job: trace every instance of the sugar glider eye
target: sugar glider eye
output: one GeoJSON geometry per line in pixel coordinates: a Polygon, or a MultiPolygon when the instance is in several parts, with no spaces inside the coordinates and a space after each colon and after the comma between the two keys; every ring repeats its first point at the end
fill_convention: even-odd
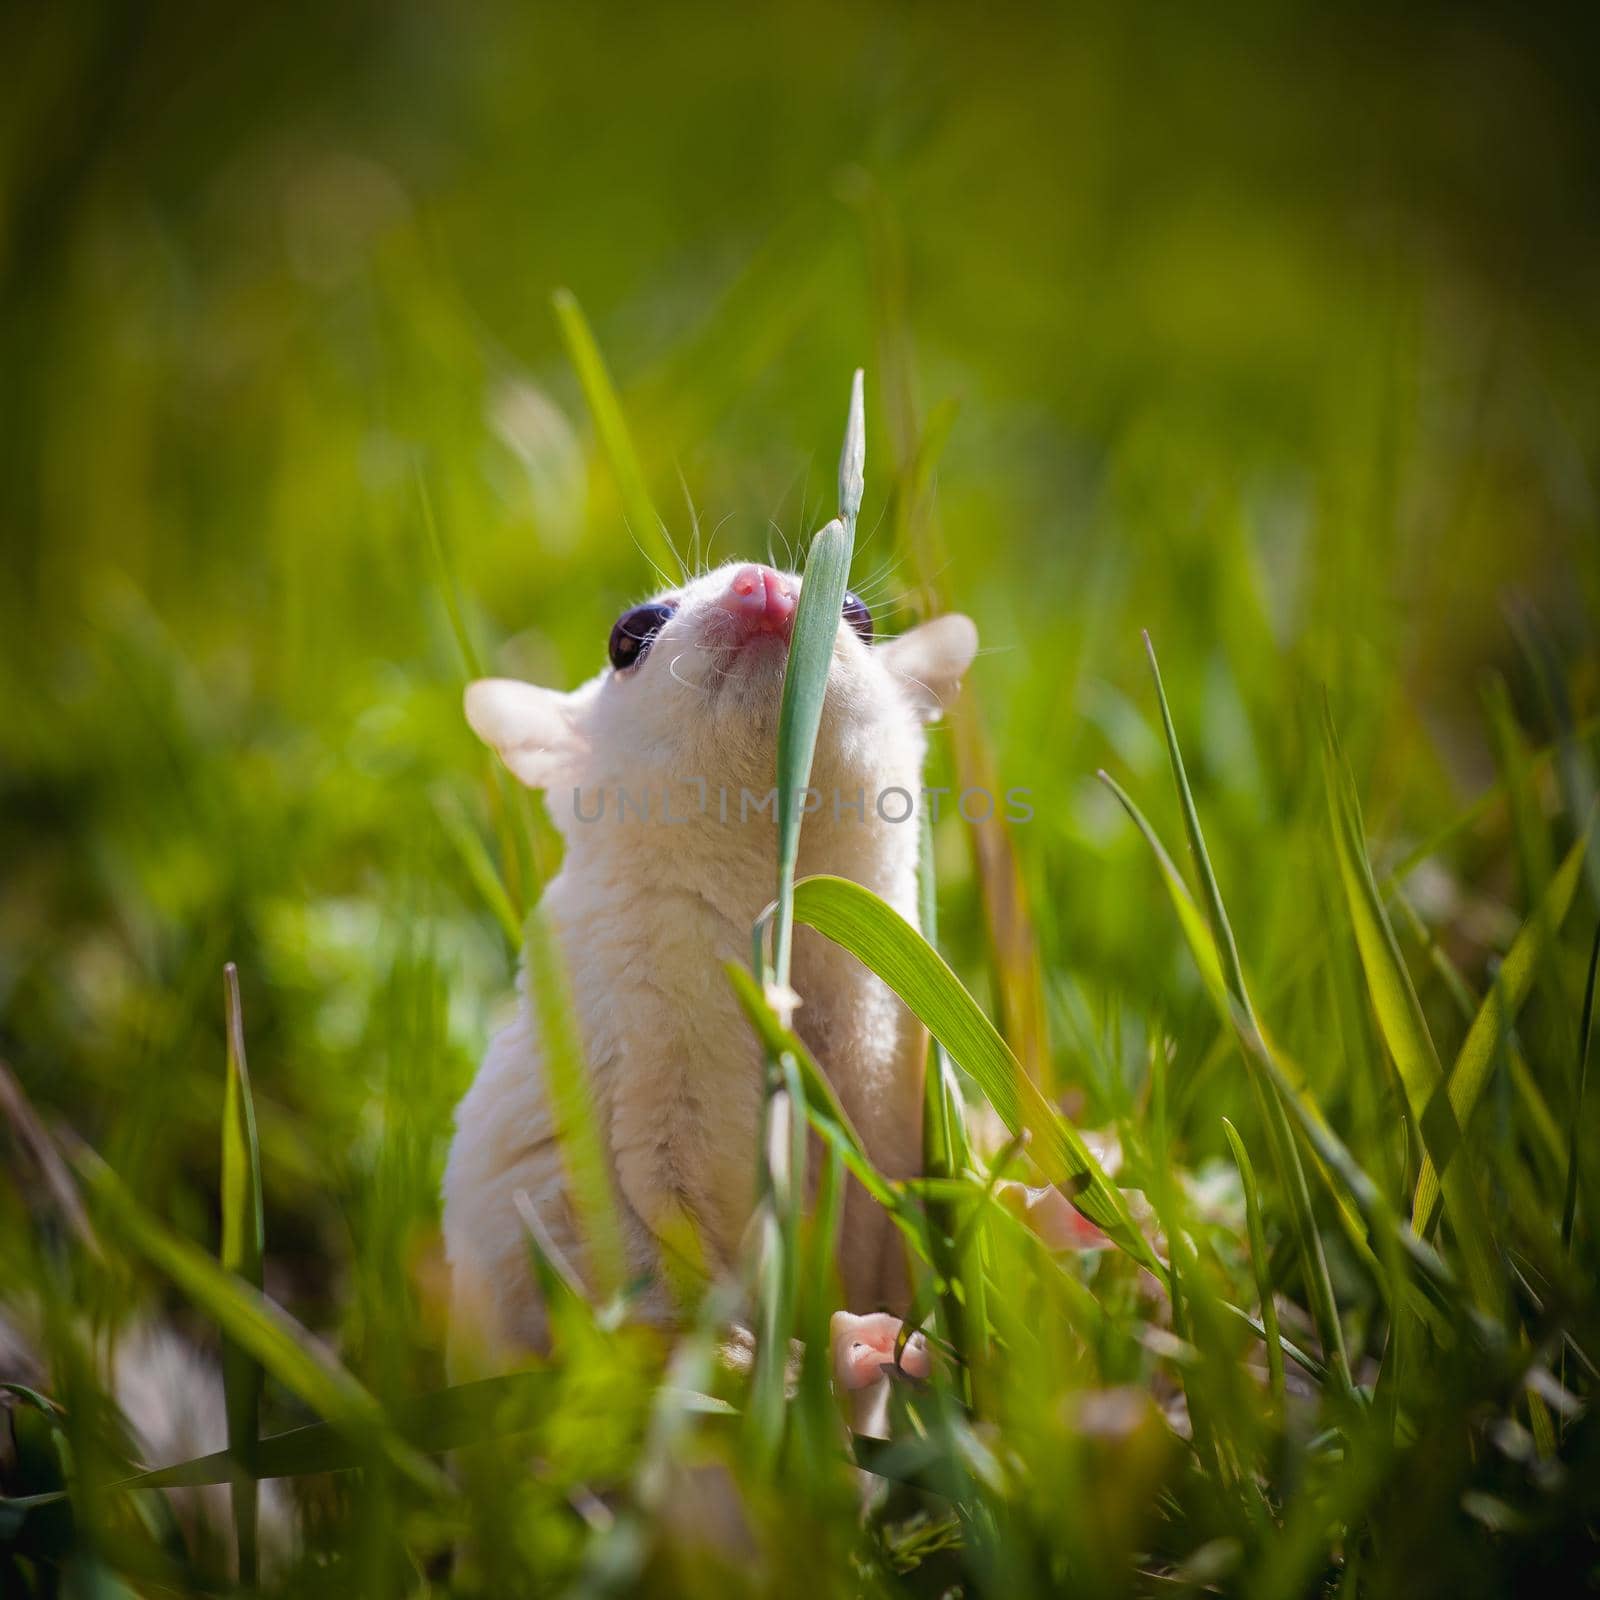
{"type": "Polygon", "coordinates": [[[613,668],[620,671],[638,664],[645,656],[656,635],[678,608],[675,601],[653,601],[631,608],[622,614],[612,629],[609,642],[609,656],[613,668]]]}
{"type": "Polygon", "coordinates": [[[842,617],[862,639],[866,644],[872,644],[874,637],[874,625],[870,608],[853,592],[847,591],[844,597],[842,608],[842,617]]]}

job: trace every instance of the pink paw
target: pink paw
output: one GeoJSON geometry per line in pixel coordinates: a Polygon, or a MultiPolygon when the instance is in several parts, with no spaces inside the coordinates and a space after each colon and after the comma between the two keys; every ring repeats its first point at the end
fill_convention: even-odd
{"type": "MultiPolygon", "coordinates": [[[[844,1390],[861,1390],[885,1378],[885,1367],[894,1367],[896,1341],[902,1327],[902,1320],[885,1313],[875,1313],[863,1316],[841,1311],[834,1314],[831,1321],[831,1341],[835,1382],[844,1390]]],[[[929,1376],[931,1361],[925,1337],[919,1332],[910,1336],[902,1353],[900,1368],[909,1376],[920,1379],[929,1376]]]]}
{"type": "Polygon", "coordinates": [[[997,1186],[996,1197],[1052,1251],[1093,1251],[1108,1248],[1111,1242],[1108,1236],[1073,1207],[1059,1188],[1052,1185],[1036,1188],[1008,1179],[997,1186]]]}

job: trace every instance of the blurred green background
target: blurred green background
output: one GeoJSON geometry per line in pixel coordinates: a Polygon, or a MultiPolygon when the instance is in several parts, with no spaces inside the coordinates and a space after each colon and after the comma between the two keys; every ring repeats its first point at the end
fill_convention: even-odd
{"type": "MultiPolygon", "coordinates": [[[[975,617],[986,645],[971,684],[1003,783],[1032,788],[1037,818],[1012,836],[1036,919],[1058,1078],[1100,1115],[1139,1086],[1123,1015],[1171,1019],[1179,1134],[1196,1158],[1218,1148],[1214,1032],[1147,853],[1093,773],[1110,767],[1178,838],[1139,631],[1157,642],[1233,921],[1268,1014],[1342,1115],[1324,975],[1304,955],[1329,925],[1317,720],[1324,685],[1356,768],[1380,870],[1462,815],[1496,775],[1484,686],[1499,681],[1529,749],[1596,711],[1600,596],[1600,104],[1592,91],[1600,13],[1505,6],[851,5],[554,7],[472,3],[19,6],[2,23],[8,82],[0,122],[0,1047],[37,1105],[90,1139],[159,1215],[214,1243],[224,960],[240,964],[264,1148],[270,1288],[381,1389],[437,1380],[432,1202],[450,1114],[510,990],[512,956],[451,838],[464,827],[498,851],[492,771],[458,712],[463,670],[426,528],[426,500],[475,645],[498,670],[570,686],[599,668],[615,614],[652,587],[550,311],[558,285],[576,293],[612,366],[658,508],[681,545],[696,514],[719,558],[791,548],[828,515],[849,371],[868,368],[869,460],[856,577],[891,599],[910,585],[891,527],[904,407],[958,406],[936,473],[945,596],[975,617]]],[[[1549,871],[1491,803],[1429,859],[1415,902],[1476,985],[1549,871]]],[[[955,822],[938,839],[945,945],[980,995],[991,989],[969,846],[955,822]]],[[[1538,772],[1551,815],[1585,793],[1593,736],[1538,772]]],[[[23,1199],[1,1186],[0,1276],[17,1267],[23,1199]]]]}

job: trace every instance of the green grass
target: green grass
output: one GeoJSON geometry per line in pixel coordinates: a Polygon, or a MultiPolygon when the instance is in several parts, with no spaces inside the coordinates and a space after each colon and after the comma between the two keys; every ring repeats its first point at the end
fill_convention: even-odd
{"type": "MultiPolygon", "coordinates": [[[[26,1350],[0,1346],[0,1592],[351,1594],[1488,1595],[1578,1589],[1600,1570],[1600,1112],[1587,1077],[1600,871],[1592,836],[1600,726],[1600,439],[1585,28],[1425,7],[1376,29],[1362,14],[1261,9],[1220,24],[1166,10],[1046,16],[779,5],[759,39],[706,10],[606,21],[491,3],[465,16],[289,6],[242,18],[49,10],[19,28],[19,93],[0,125],[0,525],[0,1313],[26,1350]],[[728,974],[769,1060],[769,1099],[818,1172],[814,1204],[777,1190],[750,1271],[764,1354],[748,1384],[720,1371],[711,1346],[736,1286],[717,1285],[672,1347],[617,1314],[626,1285],[589,1307],[530,1239],[553,1308],[554,1360],[509,1380],[447,1388],[437,1193],[451,1117],[526,954],[566,1095],[570,1172],[603,1267],[609,1207],[559,968],[533,907],[560,854],[546,818],[465,730],[460,686],[482,669],[571,686],[597,668],[613,617],[680,559],[767,553],[862,591],[891,630],[938,606],[973,614],[986,647],[932,756],[933,781],[1028,787],[1034,819],[1008,829],[931,826],[920,932],[849,885],[774,879],[783,908],[883,973],[935,1033],[926,1181],[885,1181],[753,974],[728,974]],[[825,1382],[830,1226],[848,1172],[896,1216],[941,1363],[930,1386],[897,1385],[894,1440],[851,1444],[825,1382]],[[110,1362],[156,1327],[228,1379],[212,1435],[154,1462],[111,1407],[110,1362]],[[1124,1247],[1058,1261],[993,1197],[1004,1172],[1059,1181],[1124,1247]],[[866,367],[865,498],[833,470],[849,374],[866,367]],[[688,1466],[735,1495],[737,1539],[712,1539],[681,1501],[688,1466]],[[201,1527],[156,1484],[217,1484],[201,1527]],[[1123,1165],[1106,1183],[1087,1130],[1115,1133],[1123,1165]],[[811,1352],[786,1396],[787,1335],[811,1352]]],[[[817,682],[797,666],[783,759],[803,773],[817,682]]]]}

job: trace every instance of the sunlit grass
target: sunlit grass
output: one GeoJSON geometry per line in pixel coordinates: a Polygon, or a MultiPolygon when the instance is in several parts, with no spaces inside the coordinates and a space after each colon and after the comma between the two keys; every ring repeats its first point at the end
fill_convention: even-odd
{"type": "MultiPolygon", "coordinates": [[[[236,1576],[257,1582],[257,1477],[299,1479],[309,1536],[276,1530],[266,1584],[304,1584],[317,1568],[372,1590],[445,1557],[465,1590],[509,1583],[731,1581],[736,1550],[791,1562],[800,1525],[831,1555],[811,1577],[829,1588],[1158,1590],[1220,1581],[1270,1596],[1336,1580],[1345,1593],[1397,1580],[1388,1502],[1451,1475],[1439,1532],[1460,1547],[1492,1539],[1501,1559],[1536,1536],[1542,1561],[1579,1573],[1589,1514],[1569,1475],[1582,1470],[1597,1310],[1574,1249],[1581,1141],[1563,1169],[1504,1125],[1487,1135],[1485,1168],[1468,1151],[1472,1110],[1515,1044],[1515,1017],[1556,955],[1587,853],[1587,821],[1502,967],[1447,1076],[1370,864],[1353,783],[1330,724],[1324,736],[1332,853],[1349,909],[1314,937],[1311,972],[1354,933],[1366,995],[1397,1077],[1370,1053],[1370,1102],[1402,1105],[1387,1152],[1353,1150],[1330,1125],[1303,1068],[1280,1061],[1250,995],[1159,674],[1155,690],[1200,898],[1133,799],[1107,778],[1152,848],[1217,1025],[1238,1036],[1217,1065],[1254,1087],[1247,1133],[1220,1117],[1244,1189],[1220,1201],[1177,1166],[1168,1082],[1181,1042],[1156,1013],[1139,1025],[1147,1073],[1139,1106],[1116,1113],[1125,1184],[1145,1194],[1160,1254],[1088,1148],[923,936],[867,891],[839,879],[793,880],[794,844],[780,854],[773,949],[755,928],[757,976],[729,972],[769,1062],[766,1180],[747,1280],[712,1287],[694,1335],[669,1369],[658,1336],[628,1325],[626,1292],[603,1240],[614,1227],[559,968],[535,912],[525,947],[601,1297],[590,1307],[530,1213],[529,1262],[551,1311],[552,1354],[526,1375],[418,1394],[378,1324],[355,1336],[382,1398],[261,1290],[261,1170],[235,972],[228,970],[220,1267],[168,1228],[96,1154],[78,1146],[68,1162],[14,1090],[13,1129],[36,1169],[20,1191],[77,1228],[78,1245],[49,1226],[28,1251],[37,1297],[20,1303],[53,1346],[43,1393],[16,1385],[6,1532],[12,1582],[32,1589],[89,1570],[178,1587],[222,1576],[157,1515],[164,1487],[231,1483],[236,1576]],[[934,1114],[952,1122],[928,1180],[892,1183],[876,1172],[817,1064],[779,1016],[795,919],[850,948],[900,994],[1010,1139],[988,1163],[970,1147],[960,1104],[940,1095],[934,1114]],[[228,1449],[140,1474],[137,1444],[113,1428],[91,1350],[107,1273],[127,1263],[161,1276],[225,1336],[228,1449]],[[930,1386],[895,1386],[892,1442],[853,1440],[827,1395],[828,1251],[845,1171],[892,1212],[920,1275],[917,1321],[936,1306],[940,1365],[930,1386]],[[1053,1180],[1129,1259],[1083,1267],[1047,1253],[993,1198],[1007,1173],[1053,1180]],[[758,1308],[754,1375],[729,1391],[710,1352],[724,1315],[751,1294],[758,1308]],[[670,1483],[719,1462],[721,1508],[678,1523],[670,1483]],[[263,1375],[318,1420],[262,1438],[258,1396],[263,1375]],[[825,1173],[809,1216],[802,1199],[808,1124],[825,1173]],[[854,1462],[885,1484],[863,1522],[854,1462]],[[807,1343],[798,1394],[786,1393],[793,1334],[807,1343]],[[1264,1199],[1249,1146],[1254,1136],[1272,1159],[1264,1199]],[[1422,1161],[1411,1218],[1394,1187],[1422,1161]],[[427,1457],[463,1451],[453,1481],[427,1457]],[[1430,1249],[1439,1179],[1446,1237],[1430,1249]]],[[[847,517],[819,533],[806,566],[824,625],[798,625],[779,732],[781,780],[803,790],[860,490],[859,381],[840,479],[847,517]]],[[[411,1237],[373,1207],[426,1217],[432,1198],[384,1192],[394,1150],[421,1131],[389,1094],[358,1258],[411,1237]]],[[[506,924],[509,897],[469,822],[455,818],[456,870],[506,924]]],[[[380,1325],[392,1296],[416,1296],[437,1340],[438,1291],[373,1262],[380,1325]]],[[[475,657],[433,534],[463,656],[475,657]]],[[[386,1007],[434,1003],[397,985],[383,990],[386,1007]]],[[[618,414],[610,452],[634,459],[618,414]]],[[[1581,1076],[1594,978],[1590,964],[1579,1059],[1581,1076]]],[[[405,1168],[407,1185],[430,1182],[429,1162],[405,1168]]],[[[1013,869],[980,853],[979,872],[1013,869]]]]}
{"type": "MultiPolygon", "coordinates": [[[[29,157],[7,166],[9,309],[6,512],[24,538],[0,602],[0,1318],[0,1591],[352,1593],[1382,1594],[1552,1592],[1593,1581],[1600,1510],[1600,1257],[1590,1045],[1600,854],[1593,849],[1597,704],[1592,321],[1563,277],[1594,266],[1570,219],[1555,67],[1482,97],[1507,212],[1472,209],[1486,154],[1393,93],[1357,38],[1338,90],[1289,84],[1265,41],[1034,22],[961,39],[956,81],[925,71],[949,19],[906,20],[862,58],[907,88],[862,151],[846,16],[795,18],[700,111],[685,88],[732,47],[696,20],[619,44],[552,17],[535,42],[503,13],[420,65],[398,39],[331,71],[386,110],[326,128],[301,37],[251,37],[250,61],[293,60],[282,81],[156,29],[192,99],[117,95],[63,23],[44,59],[109,121],[25,103],[30,149],[71,151],[42,206],[29,157]],[[559,854],[546,820],[461,725],[460,684],[483,667],[569,686],[595,669],[613,616],[696,548],[802,564],[842,498],[832,472],[844,378],[866,363],[868,471],[848,579],[887,618],[963,609],[986,645],[930,766],[933,783],[1028,787],[1033,821],[973,832],[947,807],[928,835],[920,933],[849,885],[800,882],[791,912],[883,973],[934,1032],[926,1183],[883,1180],[783,1018],[781,973],[730,976],[821,1181],[810,1213],[786,1195],[745,1284],[717,1284],[676,1346],[627,1322],[624,1282],[588,1306],[531,1240],[554,1314],[554,1359],[515,1377],[448,1389],[437,1209],[450,1117],[529,948],[545,1028],[562,1037],[565,991],[532,907],[559,854]],[[830,1306],[829,1225],[846,1172],[895,1213],[939,1360],[927,1387],[897,1381],[892,1441],[849,1440],[819,1350],[830,1306]],[[1121,1248],[1054,1257],[995,1192],[1003,1178],[1056,1179],[1121,1248]],[[155,1330],[211,1420],[183,1430],[112,1380],[155,1330]],[[766,1352],[748,1382],[714,1360],[718,1322],[744,1295],[766,1352]],[[1389,220],[1359,155],[1377,139],[1412,176],[1389,220]],[[155,1483],[217,1486],[199,1507],[155,1483]],[[790,1332],[811,1352],[788,1394],[790,1332]]],[[[587,1215],[602,1235],[607,1207],[570,1047],[565,1080],[587,1215]]],[[[1497,56],[1433,43],[1404,57],[1417,77],[1497,56]]]]}

